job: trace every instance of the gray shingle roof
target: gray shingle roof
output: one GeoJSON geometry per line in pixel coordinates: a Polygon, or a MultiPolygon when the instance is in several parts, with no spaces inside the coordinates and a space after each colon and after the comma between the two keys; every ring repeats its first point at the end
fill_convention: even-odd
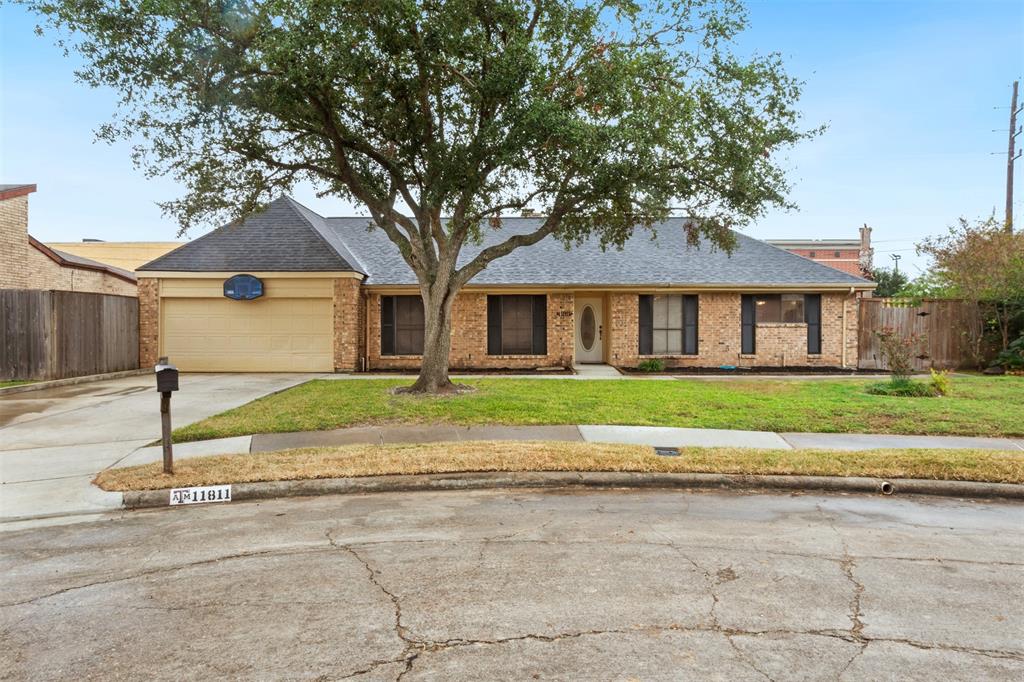
{"type": "MultiPolygon", "coordinates": [[[[472,280],[471,284],[495,285],[774,286],[789,285],[864,286],[872,283],[737,232],[737,248],[729,255],[705,240],[695,249],[685,245],[684,218],[672,218],[657,227],[656,236],[641,228],[632,236],[623,249],[602,250],[596,238],[568,250],[551,236],[530,247],[523,247],[493,262],[472,280]]],[[[355,271],[367,275],[367,284],[392,285],[415,285],[416,277],[382,230],[369,228],[369,218],[325,218],[285,196],[240,224],[221,227],[139,268],[144,271],[355,271]]],[[[543,218],[503,218],[501,230],[486,229],[481,245],[466,244],[458,262],[464,265],[482,249],[514,235],[532,232],[540,226],[543,218]]]]}
{"type": "Polygon", "coordinates": [[[138,271],[280,271],[284,272],[321,271],[329,272],[346,271],[362,271],[343,244],[338,243],[338,237],[324,227],[322,218],[287,197],[282,197],[270,203],[265,211],[253,215],[240,223],[226,225],[196,239],[140,267],[138,271]]]}
{"type": "Polygon", "coordinates": [[[84,257],[61,250],[50,247],[52,251],[71,264],[86,266],[95,269],[103,269],[120,275],[126,278],[137,279],[133,272],[84,257]]]}
{"type": "MultiPolygon", "coordinates": [[[[549,237],[532,246],[522,248],[492,262],[470,284],[511,285],[695,285],[832,285],[863,286],[871,282],[788,252],[737,232],[737,246],[731,254],[715,248],[706,239],[696,248],[687,247],[683,227],[687,219],[673,218],[658,226],[655,238],[648,230],[637,230],[622,250],[612,248],[602,251],[596,238],[567,251],[561,242],[549,237]]],[[[368,218],[326,218],[327,225],[358,255],[366,270],[368,284],[416,284],[415,276],[382,230],[367,231],[368,218]]],[[[543,218],[512,218],[502,218],[503,227],[499,230],[487,230],[481,245],[467,245],[460,254],[459,265],[466,263],[482,249],[516,234],[532,232],[540,226],[543,218]]]]}

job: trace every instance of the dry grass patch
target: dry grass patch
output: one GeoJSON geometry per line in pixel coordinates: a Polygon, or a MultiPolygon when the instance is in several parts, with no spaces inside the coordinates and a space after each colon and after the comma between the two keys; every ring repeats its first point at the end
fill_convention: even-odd
{"type": "Polygon", "coordinates": [[[981,450],[896,449],[864,451],[790,450],[759,450],[739,448],[684,448],[678,457],[657,457],[650,447],[600,443],[495,441],[394,445],[357,445],[341,447],[292,449],[274,452],[192,458],[177,462],[174,476],[164,476],[159,463],[126,468],[108,469],[100,473],[93,482],[105,490],[141,490],[245,482],[439,473],[540,471],[588,471],[828,475],[1024,483],[1024,452],[981,450]]]}

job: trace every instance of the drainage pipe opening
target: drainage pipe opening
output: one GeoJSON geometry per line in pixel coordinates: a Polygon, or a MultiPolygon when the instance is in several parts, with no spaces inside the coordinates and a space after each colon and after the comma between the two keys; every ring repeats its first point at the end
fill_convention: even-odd
{"type": "Polygon", "coordinates": [[[895,486],[891,483],[887,481],[881,482],[880,490],[882,494],[887,495],[892,495],[895,491],[895,486]]]}

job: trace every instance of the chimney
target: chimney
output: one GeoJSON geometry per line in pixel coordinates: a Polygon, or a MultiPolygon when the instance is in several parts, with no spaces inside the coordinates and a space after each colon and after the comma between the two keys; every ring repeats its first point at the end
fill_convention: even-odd
{"type": "Polygon", "coordinates": [[[871,238],[872,228],[865,223],[860,229],[860,245],[859,260],[861,268],[865,271],[871,271],[873,268],[873,249],[871,245],[871,238]]]}

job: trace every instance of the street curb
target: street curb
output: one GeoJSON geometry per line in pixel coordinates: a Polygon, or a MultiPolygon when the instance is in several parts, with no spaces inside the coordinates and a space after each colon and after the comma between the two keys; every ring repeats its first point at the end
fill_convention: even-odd
{"type": "MultiPolygon", "coordinates": [[[[368,493],[520,488],[623,488],[781,490],[808,492],[821,491],[827,492],[928,495],[983,499],[996,498],[1024,500],[1024,485],[915,479],[897,479],[889,480],[861,477],[788,476],[782,475],[736,475],[684,473],[594,472],[493,472],[481,473],[401,475],[263,482],[232,484],[231,501],[259,500],[289,497],[368,493]]],[[[157,490],[124,492],[124,508],[131,509],[169,506],[170,489],[157,490]]]]}
{"type": "Polygon", "coordinates": [[[24,392],[34,391],[93,382],[139,375],[152,372],[152,369],[136,369],[100,374],[90,375],[47,381],[43,381],[26,384],[0,388],[0,396],[24,392]]]}

